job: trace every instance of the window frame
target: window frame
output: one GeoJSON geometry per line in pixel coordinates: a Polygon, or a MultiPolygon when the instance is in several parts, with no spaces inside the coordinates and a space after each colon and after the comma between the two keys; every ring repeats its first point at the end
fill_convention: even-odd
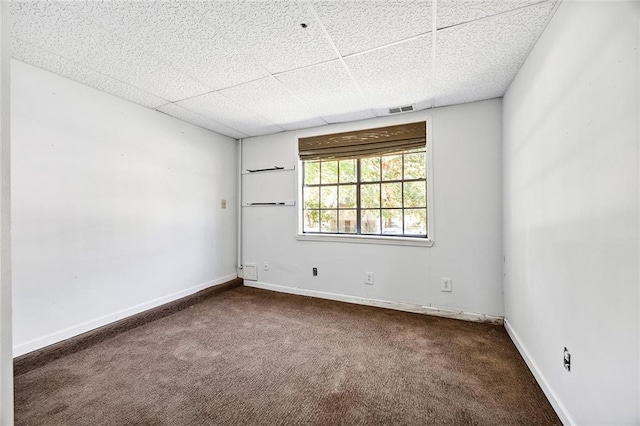
{"type": "Polygon", "coordinates": [[[418,121],[426,122],[426,141],[425,153],[427,197],[427,237],[393,235],[330,233],[304,233],[303,228],[304,224],[303,217],[304,208],[303,191],[303,162],[298,158],[296,178],[296,239],[302,241],[340,242],[391,245],[421,246],[431,247],[434,243],[434,206],[433,183],[433,153],[432,122],[431,115],[423,113],[414,113],[397,116],[390,116],[379,119],[374,123],[368,121],[333,125],[317,129],[301,131],[296,135],[296,148],[297,152],[297,140],[301,138],[341,132],[364,130],[379,127],[410,123],[418,121]]]}

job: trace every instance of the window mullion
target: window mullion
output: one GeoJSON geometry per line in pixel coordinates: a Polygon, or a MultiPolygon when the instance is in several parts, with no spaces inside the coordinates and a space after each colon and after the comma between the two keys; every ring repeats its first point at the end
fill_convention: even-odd
{"type": "Polygon", "coordinates": [[[356,221],[356,232],[358,235],[362,234],[361,223],[361,200],[360,196],[361,192],[361,166],[359,157],[356,161],[356,216],[357,214],[356,221]]]}
{"type": "Polygon", "coordinates": [[[395,159],[389,160],[390,175],[385,177],[395,177],[392,179],[383,181],[382,177],[383,169],[383,155],[378,157],[371,157],[363,163],[362,158],[353,158],[353,166],[349,165],[348,171],[349,175],[354,165],[356,180],[342,181],[340,176],[342,168],[339,160],[336,164],[331,164],[330,171],[337,172],[335,215],[331,212],[332,208],[326,208],[327,219],[331,221],[336,220],[337,229],[329,228],[324,232],[322,228],[324,223],[322,213],[322,200],[323,188],[327,185],[327,195],[333,192],[328,190],[335,183],[326,183],[322,177],[326,165],[323,160],[313,167],[313,174],[305,161],[302,165],[302,198],[301,202],[304,222],[303,230],[307,223],[307,215],[309,220],[309,226],[315,221],[313,216],[317,213],[317,231],[310,230],[304,232],[332,233],[341,234],[346,229],[340,226],[342,219],[350,218],[354,208],[356,212],[355,222],[348,232],[358,235],[384,235],[385,226],[390,226],[390,233],[394,235],[413,237],[417,230],[424,233],[424,226],[423,211],[428,214],[429,207],[416,201],[422,197],[419,191],[421,187],[428,194],[427,176],[421,178],[418,172],[423,166],[413,152],[404,152],[395,159]],[[362,197],[367,196],[366,202],[375,203],[368,194],[375,190],[374,184],[378,184],[379,200],[378,212],[379,228],[377,234],[370,230],[364,233],[364,223],[363,210],[369,209],[370,213],[375,214],[373,205],[363,208],[362,197]],[[340,204],[341,195],[345,186],[355,184],[355,206],[349,203],[347,207],[340,204]],[[397,201],[397,189],[399,184],[401,200],[392,207],[384,205],[386,199],[381,192],[383,183],[392,189],[393,199],[397,201]],[[307,209],[304,204],[306,195],[312,196],[308,191],[313,191],[313,197],[318,197],[318,205],[316,209],[312,208],[307,209]],[[378,180],[363,182],[363,175],[366,171],[373,178],[375,160],[378,160],[378,180]],[[315,171],[319,174],[317,183],[305,184],[307,174],[315,176],[315,171]],[[385,210],[389,216],[389,221],[385,217],[385,210]],[[413,207],[407,207],[408,201],[413,207]],[[396,215],[400,209],[401,216],[396,215]],[[399,227],[395,224],[402,221],[399,227]],[[399,165],[396,160],[401,160],[399,165]],[[369,185],[366,189],[363,185],[369,185]],[[412,225],[409,229],[406,225],[412,225]],[[406,235],[410,231],[412,235],[406,235]]]}
{"type": "Polygon", "coordinates": [[[382,157],[380,157],[379,160],[379,183],[378,181],[379,189],[379,234],[382,235],[383,223],[382,197],[382,157]]]}
{"type": "Polygon", "coordinates": [[[402,186],[401,184],[402,189],[401,193],[402,201],[402,235],[405,235],[405,202],[404,198],[405,184],[405,156],[403,153],[402,158],[401,168],[402,186]]]}
{"type": "Polygon", "coordinates": [[[337,174],[336,197],[336,233],[339,234],[340,232],[340,163],[338,160],[337,165],[337,174]]]}

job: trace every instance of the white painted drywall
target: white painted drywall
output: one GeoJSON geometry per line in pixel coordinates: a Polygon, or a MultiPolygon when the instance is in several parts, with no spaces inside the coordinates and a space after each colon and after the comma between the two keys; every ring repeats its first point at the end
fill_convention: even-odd
{"type": "Polygon", "coordinates": [[[10,179],[11,175],[10,134],[10,53],[9,30],[9,10],[7,2],[0,2],[0,424],[9,426],[13,424],[13,368],[12,345],[12,320],[11,247],[10,233],[11,229],[10,221],[11,217],[11,194],[10,179]]]}
{"type": "Polygon", "coordinates": [[[14,354],[18,355],[201,289],[236,276],[236,141],[22,63],[12,61],[13,208],[13,262],[14,354]],[[221,199],[227,199],[227,209],[221,209],[221,199]]]}
{"type": "MultiPolygon", "coordinates": [[[[434,205],[435,243],[432,247],[414,247],[296,240],[296,207],[243,207],[243,261],[258,263],[258,280],[262,283],[325,293],[500,316],[503,312],[502,283],[502,248],[501,99],[486,101],[431,110],[435,201],[434,205]],[[440,277],[453,277],[453,293],[440,292],[440,277]],[[364,285],[364,273],[374,272],[374,285],[364,285]],[[318,277],[311,276],[313,266],[318,267],[318,277]],[[263,261],[269,261],[269,271],[263,271],[263,261]]],[[[245,139],[243,143],[243,169],[297,164],[297,131],[245,139]]],[[[322,127],[328,133],[345,131],[365,123],[370,127],[388,125],[388,119],[374,119],[363,122],[346,123],[322,127]]],[[[295,173],[289,173],[290,193],[295,194],[295,173]]]]}
{"type": "Polygon", "coordinates": [[[503,106],[504,182],[505,312],[507,325],[565,422],[581,424],[640,424],[638,380],[639,195],[638,90],[640,72],[638,57],[638,25],[640,2],[563,2],[506,94],[503,106]],[[565,345],[572,353],[572,371],[568,372],[563,369],[562,355],[565,345]]]}

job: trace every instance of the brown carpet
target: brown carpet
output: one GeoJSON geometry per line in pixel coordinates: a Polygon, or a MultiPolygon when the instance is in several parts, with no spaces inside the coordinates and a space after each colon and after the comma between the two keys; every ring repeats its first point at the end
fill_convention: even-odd
{"type": "Polygon", "coordinates": [[[530,425],[561,424],[502,327],[420,315],[264,291],[239,286],[170,315],[119,334],[15,376],[16,425],[393,425],[446,425],[530,425]]]}

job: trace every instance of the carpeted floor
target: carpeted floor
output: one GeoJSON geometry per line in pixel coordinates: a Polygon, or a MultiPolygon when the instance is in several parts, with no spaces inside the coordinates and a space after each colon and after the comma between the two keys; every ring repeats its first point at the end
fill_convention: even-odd
{"type": "Polygon", "coordinates": [[[171,315],[127,331],[14,377],[16,425],[395,425],[541,425],[561,424],[502,327],[373,308],[239,287],[217,295],[171,315]]]}

